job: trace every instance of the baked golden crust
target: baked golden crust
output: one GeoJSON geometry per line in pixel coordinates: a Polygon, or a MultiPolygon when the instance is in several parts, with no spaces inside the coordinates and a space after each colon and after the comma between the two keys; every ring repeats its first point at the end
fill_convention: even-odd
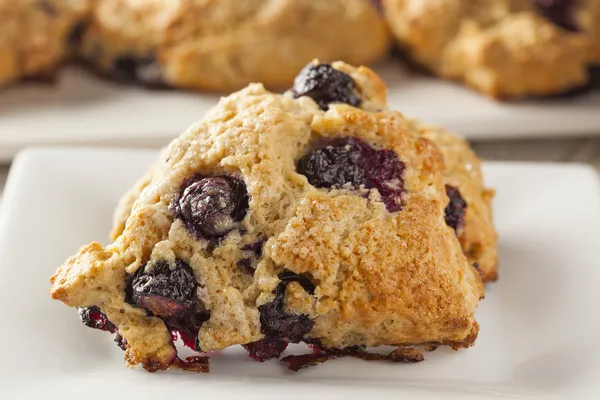
{"type": "Polygon", "coordinates": [[[557,94],[585,85],[589,79],[588,66],[596,60],[600,51],[600,43],[596,27],[600,25],[600,6],[594,1],[582,2],[576,9],[578,25],[583,26],[584,32],[571,32],[556,25],[539,14],[531,0],[383,0],[386,17],[399,44],[408,51],[412,58],[442,77],[459,80],[492,97],[522,97],[557,94]]]}
{"type": "Polygon", "coordinates": [[[448,201],[442,175],[444,160],[438,148],[399,113],[385,110],[385,86],[371,70],[334,62],[333,67],[348,73],[356,84],[366,109],[331,103],[328,111],[322,111],[312,99],[271,93],[258,83],[222,99],[201,121],[193,125],[169,146],[166,157],[161,157],[150,180],[143,180],[122,233],[107,247],[91,243],[63,264],[52,278],[51,296],[73,307],[98,306],[118,328],[128,344],[126,362],[162,369],[172,364],[176,356],[167,328],[158,317],[146,317],[142,310],[125,303],[125,278],[149,262],[182,260],[190,266],[200,286],[198,298],[210,313],[210,319],[202,324],[197,338],[203,350],[218,350],[228,346],[255,342],[263,338],[258,307],[271,303],[283,269],[310,277],[315,286],[314,295],[294,281],[288,285],[284,296],[286,313],[307,315],[315,324],[303,339],[319,341],[324,347],[395,345],[447,344],[455,348],[472,346],[479,330],[473,314],[484,289],[478,273],[466,260],[455,233],[444,221],[444,209],[448,201]],[[377,190],[317,189],[296,171],[296,161],[323,138],[356,137],[376,148],[393,150],[404,164],[403,210],[389,213],[377,190]],[[170,204],[178,194],[182,183],[196,174],[207,175],[226,174],[244,180],[251,201],[241,228],[231,232],[217,243],[194,237],[171,211],[170,204]],[[243,272],[237,263],[245,257],[244,246],[266,239],[253,276],[243,272]]]}
{"type": "Polygon", "coordinates": [[[42,1],[32,0],[0,0],[0,86],[24,78],[46,78],[51,75],[69,52],[68,38],[75,27],[88,10],[89,5],[87,0],[46,0],[42,1]]]}
{"type": "Polygon", "coordinates": [[[600,3],[596,0],[578,0],[575,5],[575,18],[576,22],[583,30],[586,34],[589,41],[589,48],[588,53],[590,57],[591,64],[596,66],[600,65],[600,3]]]}
{"type": "Polygon", "coordinates": [[[374,7],[365,0],[330,0],[322,3],[309,0],[284,0],[275,2],[262,0],[165,0],[144,2],[129,0],[104,0],[97,4],[82,44],[82,55],[101,72],[113,75],[121,60],[126,59],[125,68],[131,70],[137,68],[131,64],[149,62],[138,75],[141,80],[157,80],[175,87],[223,92],[239,89],[252,82],[261,82],[269,87],[289,86],[298,70],[315,57],[328,60],[343,59],[350,63],[360,64],[374,61],[386,52],[389,42],[389,34],[385,23],[374,7]]]}

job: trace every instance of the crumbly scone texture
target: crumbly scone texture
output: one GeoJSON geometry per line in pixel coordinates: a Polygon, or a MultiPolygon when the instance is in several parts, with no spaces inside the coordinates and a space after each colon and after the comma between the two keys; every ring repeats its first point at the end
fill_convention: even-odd
{"type": "Polygon", "coordinates": [[[466,140],[437,127],[419,126],[418,128],[423,136],[431,140],[442,151],[446,167],[443,172],[445,184],[458,189],[467,204],[464,226],[458,232],[462,248],[470,263],[475,264],[482,275],[484,282],[498,280],[498,236],[493,223],[492,202],[495,191],[485,186],[481,169],[481,161],[473,151],[466,140]]]}
{"type": "Polygon", "coordinates": [[[577,22],[582,31],[574,32],[562,28],[540,14],[531,0],[383,0],[385,15],[400,46],[406,50],[411,58],[442,77],[461,81],[494,98],[514,98],[557,94],[583,86],[589,81],[588,66],[598,59],[599,46],[600,12],[597,0],[582,1],[576,8],[577,22]]]}
{"type": "MultiPolygon", "coordinates": [[[[492,203],[495,191],[485,185],[481,167],[482,161],[471,148],[467,140],[449,132],[440,127],[424,125],[418,121],[412,120],[415,131],[433,142],[443,154],[445,167],[442,173],[445,184],[458,189],[467,204],[464,225],[459,229],[458,234],[462,249],[471,264],[476,266],[484,282],[496,281],[498,277],[498,235],[494,225],[492,203]]],[[[141,193],[151,182],[154,171],[152,167],[145,176],[123,195],[118,204],[113,217],[113,227],[110,234],[111,240],[115,240],[123,232],[126,222],[130,215],[133,205],[141,193]]]]}
{"type": "Polygon", "coordinates": [[[90,0],[0,0],[0,86],[25,78],[46,78],[52,75],[57,67],[69,53],[69,37],[83,17],[89,10],[90,0]]]}
{"type": "Polygon", "coordinates": [[[141,181],[144,188],[135,201],[122,233],[107,247],[92,242],[60,266],[52,279],[51,296],[73,307],[98,306],[116,326],[128,344],[125,357],[129,364],[143,364],[148,370],[167,369],[176,355],[169,332],[161,319],[125,302],[126,277],[150,262],[182,260],[190,265],[199,284],[198,298],[210,313],[210,319],[203,323],[197,336],[202,349],[208,351],[257,341],[263,338],[258,307],[270,303],[283,269],[309,277],[316,287],[313,295],[294,281],[285,290],[285,312],[306,315],[315,323],[303,340],[318,340],[324,348],[333,347],[392,345],[446,344],[456,348],[471,346],[479,330],[473,314],[484,289],[480,277],[464,256],[454,230],[445,224],[444,209],[448,201],[441,172],[444,166],[442,153],[399,113],[385,110],[385,86],[371,70],[334,62],[333,66],[351,76],[362,99],[362,109],[334,103],[325,112],[310,98],[273,94],[257,83],[221,100],[206,116],[176,139],[158,162],[151,180],[141,181]],[[296,162],[323,139],[355,137],[376,148],[393,150],[404,164],[402,211],[388,212],[377,190],[318,189],[296,170],[296,162]],[[244,181],[250,199],[247,213],[240,226],[216,243],[194,237],[171,211],[171,205],[186,180],[198,174],[234,176],[244,181]],[[266,239],[253,276],[243,272],[236,263],[246,256],[243,247],[266,239]]]}
{"type": "Polygon", "coordinates": [[[329,60],[341,59],[354,64],[364,64],[375,60],[386,53],[390,36],[384,20],[371,3],[365,0],[332,0],[324,1],[302,0],[159,0],[149,1],[127,0],[104,0],[95,7],[92,19],[83,39],[81,53],[96,69],[109,76],[128,77],[151,85],[157,83],[176,87],[223,92],[237,90],[252,82],[261,82],[268,87],[288,87],[299,69],[314,58],[329,60]]]}

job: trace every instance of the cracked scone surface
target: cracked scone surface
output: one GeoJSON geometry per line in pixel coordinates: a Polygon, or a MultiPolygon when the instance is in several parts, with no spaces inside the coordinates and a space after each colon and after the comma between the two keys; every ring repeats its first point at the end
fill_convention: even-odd
{"type": "Polygon", "coordinates": [[[147,1],[125,0],[104,0],[96,5],[91,22],[83,38],[81,53],[97,71],[117,79],[138,81],[148,85],[164,85],[184,88],[217,91],[237,90],[252,82],[261,82],[268,87],[288,87],[298,70],[315,57],[328,60],[343,59],[350,63],[361,64],[371,62],[383,55],[388,48],[389,36],[386,24],[374,6],[365,0],[332,0],[317,2],[310,0],[249,0],[241,2],[236,0],[163,0],[147,1]]]}
{"type": "Polygon", "coordinates": [[[479,330],[473,314],[484,289],[477,272],[466,260],[454,231],[444,221],[444,209],[448,201],[441,172],[444,165],[441,153],[400,114],[385,109],[385,86],[371,70],[334,62],[335,71],[325,66],[326,77],[336,76],[335,82],[354,83],[344,89],[349,99],[359,98],[363,109],[340,103],[319,104],[295,90],[313,86],[299,84],[285,95],[273,94],[257,83],[227,97],[170,145],[155,167],[151,179],[143,179],[122,232],[106,247],[93,243],[84,247],[59,268],[52,278],[52,297],[74,307],[99,307],[126,341],[126,359],[129,364],[142,363],[147,370],[168,369],[177,356],[169,330],[177,330],[190,314],[202,314],[196,342],[203,351],[218,350],[233,345],[285,340],[317,343],[326,349],[354,346],[446,344],[456,348],[471,346],[479,330]],[[169,303],[155,294],[152,277],[180,283],[192,276],[196,283],[194,296],[179,302],[185,287],[169,303]],[[324,152],[351,164],[332,177],[315,174],[308,157],[324,152]],[[202,203],[215,201],[218,210],[237,210],[220,219],[205,215],[202,203]],[[349,179],[347,183],[325,187],[326,179],[349,179]],[[360,152],[374,155],[365,167],[360,152]],[[235,207],[231,205],[230,193],[237,193],[235,207]],[[352,182],[369,182],[365,185],[352,186],[352,182]],[[186,316],[175,314],[185,307],[186,316]],[[184,277],[176,281],[169,273],[184,277]],[[194,201],[199,192],[203,201],[194,201]]]}
{"type": "Polygon", "coordinates": [[[598,2],[594,0],[555,2],[571,4],[560,12],[545,9],[530,0],[383,0],[385,14],[391,28],[401,47],[407,50],[411,58],[442,77],[459,80],[492,97],[521,97],[557,94],[586,85],[590,79],[588,67],[598,61],[600,14],[598,2]]]}
{"type": "Polygon", "coordinates": [[[25,78],[47,78],[52,75],[57,67],[70,52],[69,38],[81,20],[88,10],[89,0],[0,0],[0,66],[0,86],[25,78]]]}

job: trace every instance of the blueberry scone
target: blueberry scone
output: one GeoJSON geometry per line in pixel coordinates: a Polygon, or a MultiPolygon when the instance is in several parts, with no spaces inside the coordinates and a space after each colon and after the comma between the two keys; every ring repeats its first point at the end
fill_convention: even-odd
{"type": "Polygon", "coordinates": [[[157,0],[149,1],[127,0],[104,0],[96,4],[91,21],[84,34],[81,49],[82,56],[100,73],[119,80],[140,82],[149,86],[166,86],[214,91],[228,91],[240,89],[251,82],[262,82],[269,87],[289,86],[298,70],[315,57],[327,59],[343,59],[351,63],[365,63],[375,60],[386,52],[389,41],[389,34],[384,20],[373,4],[366,0],[332,0],[324,1],[302,0],[186,0],[157,0]]]}
{"type": "Polygon", "coordinates": [[[464,256],[454,229],[445,222],[448,200],[442,174],[444,158],[435,145],[423,136],[399,113],[385,110],[385,87],[379,78],[366,67],[356,69],[340,62],[332,64],[309,64],[296,79],[293,89],[282,95],[267,91],[261,84],[254,84],[225,98],[201,120],[177,138],[161,156],[150,179],[144,179],[121,234],[107,247],[92,242],[62,264],[52,278],[51,297],[78,309],[85,324],[114,333],[129,365],[141,364],[150,372],[175,366],[206,371],[206,358],[179,360],[172,336],[178,335],[186,345],[200,351],[215,351],[241,343],[257,361],[279,357],[289,343],[306,342],[316,350],[312,354],[284,359],[294,369],[343,355],[406,362],[420,361],[424,357],[414,346],[448,345],[457,350],[474,344],[479,328],[473,314],[484,290],[479,274],[464,256]],[[369,354],[365,348],[383,345],[398,346],[390,355],[369,354]]]}
{"type": "Polygon", "coordinates": [[[70,39],[77,35],[79,25],[88,10],[90,0],[0,0],[0,86],[25,78],[46,78],[52,75],[58,66],[68,54],[70,50],[70,39]]]}
{"type": "Polygon", "coordinates": [[[508,98],[558,94],[585,86],[590,78],[589,67],[600,60],[600,8],[600,2],[592,0],[382,0],[386,17],[399,44],[413,60],[442,77],[463,81],[472,87],[493,97],[508,98]]]}

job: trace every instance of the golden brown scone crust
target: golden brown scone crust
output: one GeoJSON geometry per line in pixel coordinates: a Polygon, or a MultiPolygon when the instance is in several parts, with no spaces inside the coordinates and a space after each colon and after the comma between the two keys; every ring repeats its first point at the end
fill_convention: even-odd
{"type": "Polygon", "coordinates": [[[596,0],[584,1],[576,10],[579,23],[585,31],[578,34],[559,27],[540,15],[531,0],[383,0],[385,15],[400,46],[407,50],[412,58],[440,76],[461,81],[492,97],[510,98],[557,94],[585,85],[589,79],[588,66],[598,59],[599,45],[597,28],[600,24],[600,14],[596,0]]]}
{"type": "Polygon", "coordinates": [[[576,22],[586,34],[589,39],[589,53],[592,65],[596,66],[600,65],[600,1],[594,0],[579,0],[576,2],[575,17],[576,22]]]}
{"type": "Polygon", "coordinates": [[[88,10],[89,0],[0,0],[0,86],[24,78],[46,78],[51,75],[69,52],[68,38],[75,27],[88,10]]]}
{"type": "Polygon", "coordinates": [[[343,104],[331,104],[328,112],[322,111],[311,98],[273,94],[257,83],[221,100],[206,116],[170,144],[167,158],[161,156],[152,178],[133,205],[122,234],[106,247],[93,243],[80,249],[79,253],[65,262],[52,278],[51,296],[70,306],[99,306],[127,341],[126,362],[161,369],[170,366],[176,354],[168,332],[160,318],[150,316],[124,302],[125,274],[134,272],[151,260],[182,260],[191,266],[200,285],[199,298],[212,315],[201,327],[198,338],[203,350],[217,350],[232,345],[254,342],[262,338],[258,307],[271,301],[282,270],[309,274],[317,287],[313,296],[296,283],[289,284],[285,296],[286,311],[295,314],[305,313],[316,323],[305,339],[317,339],[326,347],[394,345],[446,344],[455,348],[471,346],[479,330],[473,314],[484,289],[480,277],[464,256],[455,233],[444,221],[444,209],[448,201],[441,172],[444,166],[441,152],[399,113],[379,109],[385,102],[385,86],[373,72],[363,67],[356,69],[341,63],[332,64],[352,76],[363,99],[363,110],[343,104]],[[402,198],[403,210],[389,213],[375,189],[361,196],[347,189],[317,189],[296,171],[295,164],[319,138],[357,137],[373,146],[394,150],[406,167],[403,174],[405,192],[402,198]],[[225,174],[244,179],[251,202],[241,229],[232,231],[215,248],[191,235],[180,220],[174,218],[168,208],[185,179],[197,174],[225,174]],[[235,264],[245,256],[242,247],[267,237],[253,278],[235,264]]]}
{"type": "Polygon", "coordinates": [[[157,60],[139,74],[175,87],[223,92],[239,89],[252,82],[262,82],[268,87],[288,87],[299,69],[315,57],[327,60],[342,59],[350,63],[361,64],[376,60],[386,52],[389,42],[389,34],[384,20],[370,3],[364,0],[332,0],[324,1],[302,0],[160,0],[148,1],[126,0],[104,0],[96,5],[91,23],[84,37],[82,55],[100,71],[110,75],[114,65],[122,58],[137,60],[157,60]]]}
{"type": "Polygon", "coordinates": [[[485,187],[481,169],[481,161],[472,150],[467,141],[437,127],[419,126],[422,135],[435,143],[442,152],[444,156],[446,167],[443,173],[445,184],[458,189],[467,204],[464,227],[460,229],[458,233],[462,248],[470,263],[477,263],[484,282],[497,280],[498,274],[498,236],[493,223],[492,206],[494,191],[485,187]]]}

